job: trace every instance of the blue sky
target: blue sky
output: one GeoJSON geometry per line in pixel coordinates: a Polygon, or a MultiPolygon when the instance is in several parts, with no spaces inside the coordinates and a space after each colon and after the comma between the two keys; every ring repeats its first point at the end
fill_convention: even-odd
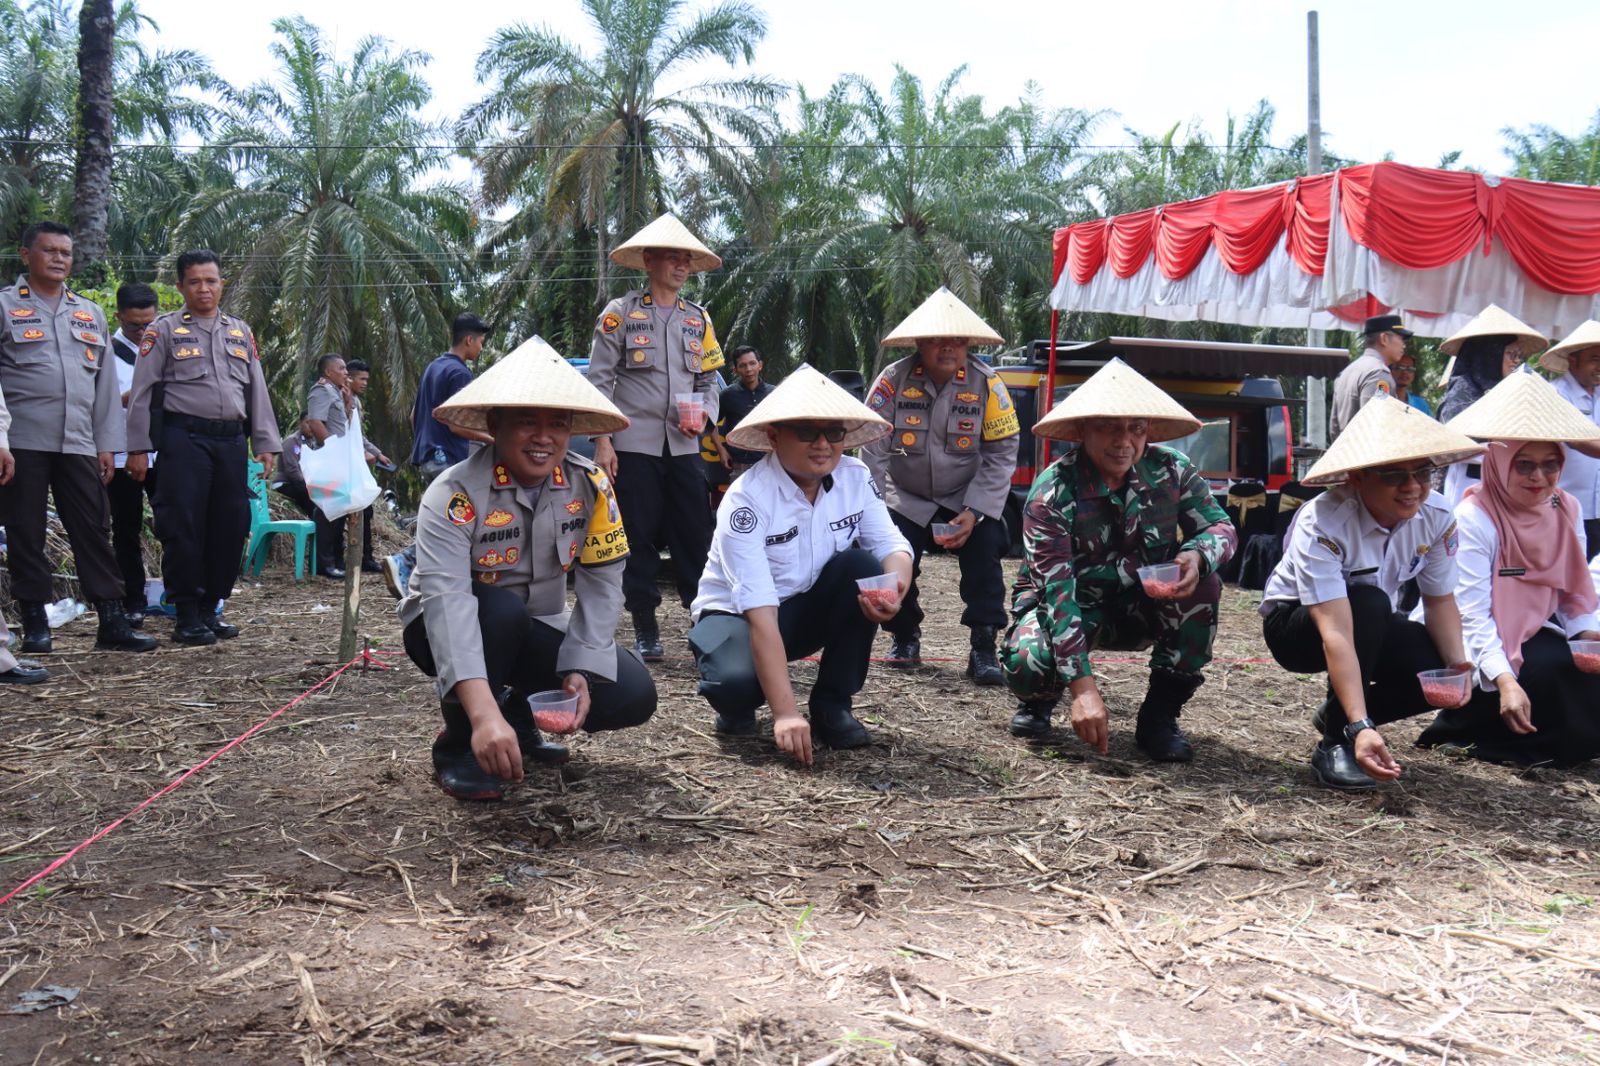
{"type": "MultiPolygon", "coordinates": [[[[1306,3],[1265,0],[1136,0],[1119,3],[922,0],[773,0],[765,4],[770,30],[754,67],[819,94],[841,73],[860,73],[884,85],[899,61],[930,87],[963,62],[969,69],[961,85],[996,105],[1017,99],[1027,79],[1037,81],[1044,104],[1116,111],[1100,127],[1096,143],[1121,144],[1125,125],[1151,133],[1194,120],[1219,134],[1229,113],[1242,116],[1264,97],[1277,107],[1274,143],[1285,143],[1306,124],[1306,3]]],[[[1460,149],[1465,163],[1498,173],[1504,166],[1502,127],[1542,123],[1576,134],[1600,111],[1600,87],[1588,49],[1600,36],[1600,4],[1556,0],[1421,2],[1407,0],[1342,0],[1321,3],[1323,129],[1327,148],[1349,157],[1434,165],[1445,151],[1460,149]]],[[[303,12],[346,52],[368,33],[433,55],[428,71],[438,115],[453,114],[479,95],[474,59],[496,26],[519,20],[545,24],[590,49],[594,37],[576,0],[460,9],[417,0],[336,0],[313,7],[290,4],[235,5],[223,16],[213,1],[142,0],[141,9],[161,24],[160,45],[205,51],[228,79],[244,84],[270,74],[270,22],[277,16],[303,12]]]]}

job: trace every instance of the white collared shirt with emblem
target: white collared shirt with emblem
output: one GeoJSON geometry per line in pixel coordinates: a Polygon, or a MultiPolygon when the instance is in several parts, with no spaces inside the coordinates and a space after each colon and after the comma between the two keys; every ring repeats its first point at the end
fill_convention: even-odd
{"type": "Polygon", "coordinates": [[[771,453],[735,481],[719,507],[710,553],[690,612],[696,621],[709,609],[741,615],[755,608],[777,605],[812,588],[825,564],[857,541],[881,561],[896,552],[912,553],[909,544],[896,528],[864,462],[846,455],[818,492],[815,502],[811,502],[771,453]]]}
{"type": "Polygon", "coordinates": [[[1416,515],[1387,530],[1370,515],[1351,486],[1338,486],[1302,506],[1294,518],[1282,558],[1266,583],[1260,610],[1266,616],[1278,602],[1295,601],[1308,606],[1348,597],[1348,584],[1368,584],[1383,590],[1397,609],[1402,585],[1415,576],[1424,596],[1452,595],[1457,583],[1458,531],[1454,514],[1430,493],[1416,515]]]}

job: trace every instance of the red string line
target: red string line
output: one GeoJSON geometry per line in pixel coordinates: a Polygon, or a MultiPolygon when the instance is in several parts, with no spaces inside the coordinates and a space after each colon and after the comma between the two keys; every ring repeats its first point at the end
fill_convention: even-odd
{"type": "Polygon", "coordinates": [[[79,854],[176,789],[227,752],[239,746],[282,715],[328,684],[358,663],[366,663],[381,669],[388,669],[370,650],[365,650],[351,660],[241,734],[231,740],[125,814],[105,826],[14,888],[0,899],[0,906],[5,904],[50,876],[79,854]]]}

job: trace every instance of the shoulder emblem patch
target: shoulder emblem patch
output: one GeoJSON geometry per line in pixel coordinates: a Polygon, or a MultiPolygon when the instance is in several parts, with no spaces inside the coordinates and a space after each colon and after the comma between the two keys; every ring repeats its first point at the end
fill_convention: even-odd
{"type": "Polygon", "coordinates": [[[497,509],[492,511],[485,517],[484,524],[489,527],[498,528],[508,525],[514,520],[514,516],[510,512],[503,510],[497,509]]]}
{"type": "Polygon", "coordinates": [[[1455,556],[1459,547],[1459,537],[1458,524],[1453,520],[1442,537],[1447,557],[1455,556]]]}
{"type": "Polygon", "coordinates": [[[895,394],[894,388],[887,378],[880,378],[874,387],[869,400],[869,407],[875,411],[881,409],[891,401],[895,394]]]}
{"type": "Polygon", "coordinates": [[[472,522],[476,517],[474,508],[471,500],[464,492],[457,491],[450,498],[446,506],[446,514],[452,523],[459,525],[464,525],[472,522]]]}
{"type": "Polygon", "coordinates": [[[139,352],[141,357],[149,354],[156,342],[156,335],[154,331],[147,331],[141,342],[139,352]]]}
{"type": "Polygon", "coordinates": [[[758,521],[755,513],[750,507],[740,507],[732,513],[729,520],[731,529],[739,533],[749,533],[755,529],[758,521]]]}
{"type": "Polygon", "coordinates": [[[1327,537],[1323,536],[1318,536],[1315,541],[1325,548],[1336,558],[1342,559],[1344,555],[1343,549],[1338,543],[1327,537]]]}
{"type": "Polygon", "coordinates": [[[621,319],[615,312],[607,312],[602,316],[601,323],[601,332],[608,335],[615,332],[621,326],[621,319]]]}
{"type": "Polygon", "coordinates": [[[1388,383],[1380,380],[1376,384],[1376,391],[1381,394],[1390,396],[1391,390],[1388,383]]]}

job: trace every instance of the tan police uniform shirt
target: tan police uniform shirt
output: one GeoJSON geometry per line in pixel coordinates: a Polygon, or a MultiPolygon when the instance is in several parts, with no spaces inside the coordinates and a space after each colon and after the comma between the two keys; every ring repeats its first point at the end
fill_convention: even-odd
{"type": "Polygon", "coordinates": [[[623,602],[622,577],[629,546],[609,478],[593,464],[571,452],[540,487],[519,487],[489,446],[438,474],[423,496],[417,522],[417,556],[407,595],[398,608],[404,626],[422,617],[438,671],[438,691],[444,696],[461,680],[487,677],[473,581],[506,589],[524,600],[529,616],[565,633],[557,658],[558,674],[581,670],[608,681],[616,680],[615,634],[623,602]],[[575,605],[568,611],[566,577],[575,566],[575,605]]]}
{"type": "Polygon", "coordinates": [[[349,419],[344,404],[343,392],[336,386],[324,379],[319,379],[310,392],[307,403],[307,418],[321,421],[332,436],[343,436],[348,430],[349,419]]]}
{"type": "Polygon", "coordinates": [[[1329,428],[1330,442],[1338,436],[1364,405],[1376,395],[1395,396],[1396,384],[1387,364],[1375,350],[1367,349],[1341,372],[1335,380],[1333,403],[1329,428]]]}
{"type": "Polygon", "coordinates": [[[12,448],[64,454],[87,455],[124,450],[125,432],[116,375],[105,363],[113,357],[102,311],[93,301],[65,289],[55,309],[31,291],[25,274],[0,292],[0,316],[5,324],[0,339],[0,384],[8,396],[14,419],[10,434],[12,448]]]}
{"type": "Polygon", "coordinates": [[[894,424],[893,434],[863,448],[862,456],[882,489],[888,508],[922,525],[928,524],[941,506],[956,511],[969,507],[980,516],[996,520],[1003,514],[1017,460],[1019,429],[1017,414],[1004,384],[987,364],[971,356],[942,387],[926,376],[920,357],[915,355],[888,366],[874,384],[867,403],[877,413],[894,424]]]}
{"type": "Polygon", "coordinates": [[[141,345],[128,406],[128,452],[150,451],[157,445],[151,438],[151,409],[155,385],[162,385],[162,411],[210,420],[246,421],[253,454],[280,453],[281,443],[274,413],[251,329],[241,320],[220,312],[209,320],[194,315],[186,308],[160,315],[149,328],[141,345]]]}
{"type": "Polygon", "coordinates": [[[632,421],[629,427],[611,434],[614,449],[660,457],[666,451],[675,456],[699,453],[699,438],[679,433],[676,393],[700,392],[708,425],[716,424],[721,383],[716,372],[725,360],[703,307],[679,297],[669,316],[662,317],[648,291],[633,290],[606,305],[596,325],[586,378],[632,421]]]}

